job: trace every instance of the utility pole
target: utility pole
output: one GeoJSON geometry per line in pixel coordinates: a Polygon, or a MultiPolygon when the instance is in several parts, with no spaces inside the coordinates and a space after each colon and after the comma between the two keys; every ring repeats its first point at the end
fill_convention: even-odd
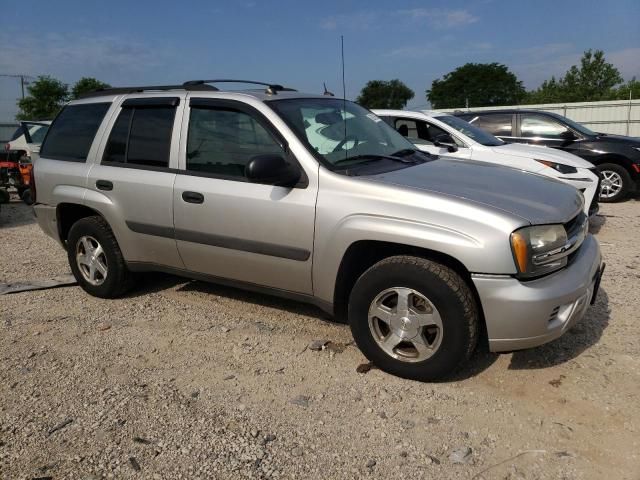
{"type": "Polygon", "coordinates": [[[21,92],[21,98],[24,99],[25,97],[25,90],[24,92],[25,85],[28,85],[28,80],[33,79],[34,77],[24,74],[4,74],[0,73],[0,77],[15,78],[19,78],[20,80],[21,92]]]}

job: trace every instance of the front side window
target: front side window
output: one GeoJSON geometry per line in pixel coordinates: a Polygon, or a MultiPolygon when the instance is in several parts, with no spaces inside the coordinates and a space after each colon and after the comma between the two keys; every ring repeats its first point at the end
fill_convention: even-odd
{"type": "Polygon", "coordinates": [[[404,152],[415,152],[415,146],[375,114],[352,102],[330,97],[324,98],[311,97],[268,101],[268,103],[292,129],[300,139],[313,151],[320,160],[330,168],[337,169],[342,166],[346,167],[365,161],[384,160],[404,152]]]}
{"type": "Polygon", "coordinates": [[[40,157],[74,161],[85,161],[97,132],[111,104],[107,103],[92,103],[86,104],[70,105],[64,108],[50,127],[41,149],[40,157]]]}
{"type": "Polygon", "coordinates": [[[245,168],[254,156],[266,154],[275,154],[284,156],[284,149],[259,121],[247,113],[231,108],[196,107],[192,105],[191,109],[187,145],[186,164],[187,170],[207,173],[215,176],[230,177],[246,180],[245,168]]]}
{"type": "Polygon", "coordinates": [[[521,136],[528,138],[539,138],[556,139],[561,140],[568,130],[566,127],[554,121],[539,115],[533,115],[523,114],[521,117],[521,136]]]}
{"type": "Polygon", "coordinates": [[[154,167],[169,167],[170,146],[176,107],[144,107],[123,108],[111,131],[102,162],[117,163],[154,167]]]}
{"type": "Polygon", "coordinates": [[[424,122],[420,122],[413,119],[405,118],[398,118],[395,123],[396,130],[403,136],[415,144],[424,144],[431,145],[431,139],[428,131],[428,127],[424,122]]]}

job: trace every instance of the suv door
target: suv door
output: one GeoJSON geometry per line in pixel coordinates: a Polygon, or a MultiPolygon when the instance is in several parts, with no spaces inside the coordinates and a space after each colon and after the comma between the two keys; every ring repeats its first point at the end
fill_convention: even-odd
{"type": "Polygon", "coordinates": [[[113,230],[126,260],[134,269],[136,263],[151,264],[179,268],[183,267],[173,234],[173,185],[176,177],[175,170],[178,164],[177,154],[180,134],[172,134],[180,131],[181,112],[186,93],[167,96],[130,98],[123,101],[111,118],[108,132],[99,151],[99,159],[89,172],[88,188],[94,192],[86,196],[86,203],[104,214],[113,230]]]}
{"type": "Polygon", "coordinates": [[[248,182],[244,169],[254,156],[265,154],[280,155],[293,164],[297,164],[284,138],[262,113],[251,106],[239,101],[196,97],[190,99],[190,104],[185,113],[180,149],[181,171],[176,179],[174,191],[174,223],[178,248],[187,270],[221,278],[306,294],[312,293],[311,272],[317,186],[302,182],[294,188],[248,182]]]}
{"type": "Polygon", "coordinates": [[[522,143],[526,143],[534,145],[541,145],[573,152],[579,150],[579,144],[575,141],[580,139],[572,130],[555,118],[539,113],[519,113],[519,135],[522,143]]]}

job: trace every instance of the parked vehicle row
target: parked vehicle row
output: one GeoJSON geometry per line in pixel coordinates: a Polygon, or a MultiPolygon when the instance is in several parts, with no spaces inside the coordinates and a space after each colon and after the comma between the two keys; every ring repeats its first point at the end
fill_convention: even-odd
{"type": "Polygon", "coordinates": [[[583,125],[555,113],[534,110],[514,109],[512,110],[494,110],[467,112],[456,112],[457,116],[508,142],[544,146],[568,152],[583,158],[596,166],[602,175],[600,202],[616,202],[624,199],[630,194],[640,189],[640,138],[628,137],[594,132],[583,125]]]}
{"type": "Polygon", "coordinates": [[[40,228],[66,248],[71,269],[83,290],[104,299],[123,295],[135,282],[135,271],[162,271],[310,302],[349,322],[355,341],[365,355],[388,373],[419,380],[435,380],[451,373],[468,359],[485,332],[491,351],[507,351],[539,345],[559,337],[581,319],[596,296],[603,268],[598,242],[589,234],[584,198],[576,188],[552,179],[487,162],[464,161],[422,152],[379,117],[354,103],[333,97],[303,94],[281,86],[255,82],[261,89],[225,92],[224,81],[191,81],[182,85],[107,89],[67,104],[50,127],[34,170],[35,211],[40,228]]]}
{"type": "MultiPolygon", "coordinates": [[[[598,173],[593,165],[577,156],[561,151],[526,145],[509,144],[455,116],[444,113],[424,111],[418,112],[395,110],[373,110],[377,115],[422,150],[437,155],[458,158],[470,161],[488,162],[507,166],[557,179],[575,187],[582,192],[585,198],[585,214],[592,216],[598,211],[598,173]]],[[[541,190],[540,195],[545,195],[541,190]]]]}
{"type": "Polygon", "coordinates": [[[41,144],[51,123],[50,121],[37,122],[33,121],[22,121],[10,139],[5,145],[4,152],[0,160],[0,203],[8,202],[10,197],[8,189],[15,188],[18,194],[27,204],[31,204],[30,180],[33,160],[37,157],[41,144]]]}

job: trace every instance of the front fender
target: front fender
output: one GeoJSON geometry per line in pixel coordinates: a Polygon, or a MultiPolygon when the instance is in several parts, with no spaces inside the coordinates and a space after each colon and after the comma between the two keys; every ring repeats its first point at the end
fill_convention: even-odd
{"type": "Polygon", "coordinates": [[[359,241],[378,241],[426,249],[450,256],[461,262],[469,272],[512,274],[516,272],[509,244],[509,235],[489,222],[456,218],[456,224],[462,224],[460,229],[445,227],[440,223],[432,223],[379,215],[353,214],[342,219],[328,232],[317,231],[314,253],[313,283],[315,296],[332,304],[335,288],[335,283],[342,259],[350,246],[359,241]],[[472,236],[466,232],[476,232],[472,236]]]}

